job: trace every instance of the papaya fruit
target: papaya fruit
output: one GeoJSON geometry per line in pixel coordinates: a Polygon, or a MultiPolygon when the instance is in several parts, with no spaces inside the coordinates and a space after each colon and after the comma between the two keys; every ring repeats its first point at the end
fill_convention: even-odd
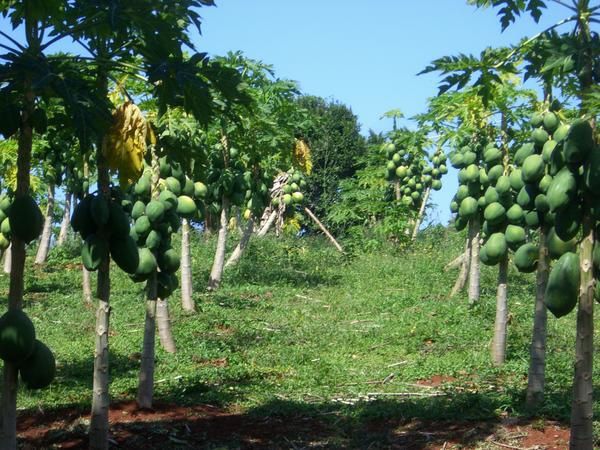
{"type": "Polygon", "coordinates": [[[543,119],[544,115],[542,113],[538,113],[536,112],[531,116],[530,120],[530,124],[535,128],[539,127],[543,125],[543,119]]]}
{"type": "Polygon", "coordinates": [[[522,208],[519,204],[515,203],[507,210],[506,215],[509,223],[516,225],[520,225],[524,222],[524,218],[525,214],[522,208]]]}
{"type": "Polygon", "coordinates": [[[510,249],[514,250],[518,248],[524,244],[526,240],[526,234],[525,229],[520,226],[516,225],[509,224],[506,228],[505,233],[505,239],[507,244],[510,249]]]}
{"type": "Polygon", "coordinates": [[[127,215],[121,206],[117,202],[113,201],[109,203],[109,219],[107,225],[111,235],[115,235],[121,237],[125,237],[129,235],[130,227],[130,221],[127,215]]]}
{"type": "Polygon", "coordinates": [[[525,221],[526,225],[530,228],[535,228],[539,227],[540,223],[541,222],[539,213],[537,211],[533,210],[534,211],[528,211],[525,215],[525,221]]]}
{"type": "Polygon", "coordinates": [[[539,127],[533,130],[531,137],[533,141],[535,146],[539,148],[542,148],[544,144],[548,141],[549,137],[550,137],[547,131],[540,127],[539,127]]]}
{"type": "Polygon", "coordinates": [[[23,241],[27,244],[39,237],[42,231],[44,221],[44,217],[37,204],[33,198],[29,195],[16,197],[11,206],[8,217],[12,234],[23,241]]]}
{"type": "Polygon", "coordinates": [[[580,275],[579,258],[577,254],[572,252],[565,252],[559,259],[552,269],[549,276],[544,298],[544,302],[546,306],[555,317],[559,318],[566,315],[574,309],[577,303],[580,281],[580,275]]]}
{"type": "Polygon", "coordinates": [[[524,181],[522,177],[522,169],[518,168],[516,168],[510,173],[509,178],[510,184],[513,191],[517,192],[521,189],[522,189],[524,185],[524,181]]]}
{"type": "Polygon", "coordinates": [[[170,176],[171,176],[171,166],[168,161],[167,156],[159,158],[159,167],[160,177],[164,179],[170,176]]]}
{"type": "Polygon", "coordinates": [[[145,176],[140,177],[134,186],[134,191],[137,196],[144,198],[149,198],[151,194],[151,180],[147,175],[143,175],[145,176]]]}
{"type": "Polygon", "coordinates": [[[557,115],[552,112],[547,112],[543,117],[543,126],[546,131],[551,134],[554,133],[560,124],[560,121],[557,115]]]}
{"type": "Polygon", "coordinates": [[[138,249],[139,255],[139,263],[137,268],[134,274],[143,277],[147,277],[151,275],[157,268],[157,262],[155,257],[153,253],[149,249],[145,248],[138,249]]]}
{"type": "Polygon", "coordinates": [[[590,153],[589,157],[585,163],[584,168],[584,173],[583,178],[584,186],[595,196],[600,196],[600,149],[596,149],[590,153]]]}
{"type": "Polygon", "coordinates": [[[572,123],[565,141],[563,151],[567,162],[571,164],[579,163],[586,160],[594,147],[594,141],[593,130],[589,121],[581,119],[577,119],[572,123]]]}
{"type": "Polygon", "coordinates": [[[542,149],[542,157],[544,162],[548,164],[551,161],[553,152],[557,146],[557,142],[552,139],[547,141],[544,145],[542,149]]]}
{"type": "Polygon", "coordinates": [[[548,190],[553,178],[551,175],[547,174],[538,182],[538,187],[541,193],[546,194],[547,194],[548,190]]]}
{"type": "Polygon", "coordinates": [[[10,245],[10,240],[4,234],[0,233],[0,252],[3,252],[7,250],[10,245]]]}
{"type": "Polygon", "coordinates": [[[194,216],[197,210],[196,204],[192,198],[186,195],[178,196],[177,202],[177,206],[176,211],[179,216],[186,218],[190,218],[194,216]]]}
{"type": "Polygon", "coordinates": [[[145,212],[146,215],[151,224],[155,224],[159,222],[163,219],[165,212],[165,207],[162,201],[156,200],[152,200],[146,205],[145,212]]]}
{"type": "Polygon", "coordinates": [[[506,217],[506,210],[501,204],[497,202],[493,202],[486,207],[484,211],[484,216],[485,220],[492,224],[497,224],[504,221],[506,217]]]}
{"type": "Polygon", "coordinates": [[[155,250],[159,248],[161,241],[161,235],[155,230],[151,230],[146,238],[145,243],[145,247],[151,250],[155,250]]]}
{"type": "Polygon", "coordinates": [[[509,192],[511,188],[509,176],[503,175],[498,178],[498,179],[495,185],[495,188],[500,196],[509,192]]]}
{"type": "Polygon", "coordinates": [[[35,329],[33,323],[24,311],[16,309],[8,311],[0,317],[0,358],[9,362],[17,363],[27,358],[33,352],[35,343],[35,329]]]}
{"type": "Polygon", "coordinates": [[[522,166],[525,159],[529,156],[535,154],[535,147],[533,143],[526,143],[520,147],[517,151],[514,156],[514,164],[517,166],[522,166]]]}
{"type": "Polygon", "coordinates": [[[163,190],[159,195],[159,201],[163,203],[164,209],[165,211],[169,211],[177,208],[178,202],[178,198],[174,193],[169,190],[163,190]]]}
{"type": "Polygon", "coordinates": [[[545,165],[542,156],[537,154],[534,154],[527,157],[523,163],[522,170],[522,180],[526,183],[538,183],[544,175],[545,165]]]}
{"type": "Polygon", "coordinates": [[[136,240],[131,236],[124,237],[112,236],[109,243],[111,257],[118,267],[125,272],[129,274],[134,274],[139,266],[139,254],[136,240]]]}
{"type": "Polygon", "coordinates": [[[175,196],[177,196],[181,195],[181,184],[179,180],[173,176],[172,176],[165,179],[165,183],[166,189],[167,189],[172,192],[175,196]]]}
{"type": "Polygon", "coordinates": [[[89,271],[93,271],[97,270],[102,262],[108,258],[109,253],[109,249],[106,241],[95,234],[92,234],[87,237],[82,246],[81,253],[82,262],[85,268],[89,271]]]}
{"type": "Polygon", "coordinates": [[[489,169],[487,173],[489,182],[495,185],[500,177],[503,175],[504,171],[504,167],[501,165],[495,165],[489,169]]]}
{"type": "Polygon", "coordinates": [[[174,249],[170,248],[165,251],[158,254],[158,265],[161,271],[162,272],[171,273],[175,273],[179,269],[180,263],[180,254],[174,249]]]}
{"type": "Polygon", "coordinates": [[[558,142],[562,142],[568,135],[570,129],[570,125],[566,124],[561,124],[553,134],[552,138],[558,143],[558,142]]]}
{"type": "Polygon", "coordinates": [[[536,195],[538,194],[537,190],[535,186],[530,184],[526,184],[519,192],[517,196],[517,203],[524,209],[528,210],[533,209],[535,202],[536,195]]]}
{"type": "Polygon", "coordinates": [[[144,202],[143,202],[139,200],[134,203],[131,213],[132,220],[136,220],[140,217],[145,214],[145,210],[146,206],[144,202]]]}
{"type": "Polygon", "coordinates": [[[553,178],[548,188],[547,194],[548,203],[551,211],[554,212],[564,208],[575,200],[577,192],[577,182],[575,177],[568,167],[563,167],[553,178]]]}
{"type": "Polygon", "coordinates": [[[102,226],[107,224],[109,217],[110,213],[108,203],[104,196],[100,195],[96,195],[92,197],[90,204],[90,214],[97,227],[102,226]]]}
{"type": "Polygon", "coordinates": [[[495,188],[490,186],[486,190],[484,196],[486,205],[488,205],[499,201],[499,195],[495,188]]]}
{"type": "Polygon", "coordinates": [[[459,216],[464,217],[462,218],[468,219],[474,216],[478,211],[478,203],[474,198],[469,196],[464,199],[460,204],[459,211],[459,216]]]}
{"type": "Polygon", "coordinates": [[[495,232],[490,236],[485,245],[487,254],[491,261],[499,262],[502,258],[506,256],[508,251],[508,248],[504,233],[500,232],[495,232]]]}
{"type": "Polygon", "coordinates": [[[0,233],[1,233],[6,237],[10,238],[11,234],[11,232],[10,221],[6,217],[0,224],[0,233]]]}
{"type": "Polygon", "coordinates": [[[135,222],[134,227],[136,233],[139,237],[143,237],[145,238],[150,231],[152,227],[152,226],[148,217],[144,215],[144,216],[139,217],[135,222]]]}
{"type": "Polygon", "coordinates": [[[194,197],[199,200],[205,198],[208,192],[208,190],[205,184],[199,181],[194,183],[194,197]]]}
{"type": "Polygon", "coordinates": [[[484,265],[491,266],[495,265],[499,262],[491,260],[487,254],[487,250],[486,245],[482,245],[480,249],[479,256],[480,260],[484,265]]]}
{"type": "Polygon", "coordinates": [[[573,203],[556,212],[554,224],[554,228],[557,235],[559,237],[564,241],[568,241],[576,237],[579,231],[581,225],[582,213],[581,204],[573,203]]]}
{"type": "Polygon", "coordinates": [[[55,377],[56,369],[56,364],[54,356],[51,350],[43,343],[36,339],[33,350],[29,357],[19,365],[19,372],[24,385],[29,389],[41,389],[45,388],[51,384],[55,377]]]}
{"type": "Polygon", "coordinates": [[[173,274],[162,272],[157,273],[157,294],[158,298],[163,299],[167,298],[177,289],[178,285],[178,277],[173,274]]]}
{"type": "Polygon", "coordinates": [[[531,243],[526,243],[517,249],[514,255],[513,261],[519,272],[526,273],[530,273],[534,272],[537,268],[538,261],[539,257],[539,250],[537,246],[531,243]]]}
{"type": "Polygon", "coordinates": [[[501,163],[503,158],[503,154],[501,150],[494,147],[490,147],[484,151],[483,158],[485,163],[490,167],[495,165],[501,163]]]}

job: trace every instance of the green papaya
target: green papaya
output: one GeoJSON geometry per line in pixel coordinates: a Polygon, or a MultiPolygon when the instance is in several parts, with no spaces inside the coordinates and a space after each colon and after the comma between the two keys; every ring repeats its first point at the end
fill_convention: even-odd
{"type": "Polygon", "coordinates": [[[559,237],[564,241],[568,241],[576,237],[581,227],[582,211],[581,204],[573,203],[557,212],[556,211],[554,228],[558,237],[559,237]]]}
{"type": "Polygon", "coordinates": [[[577,119],[572,123],[567,136],[565,140],[564,149],[565,160],[572,165],[586,160],[588,156],[594,147],[594,141],[593,130],[589,121],[581,119],[577,119]]]}
{"type": "Polygon", "coordinates": [[[504,171],[504,167],[501,165],[495,165],[489,169],[487,173],[489,182],[495,185],[500,177],[503,175],[504,171]]]}
{"type": "Polygon", "coordinates": [[[570,125],[566,124],[561,124],[558,128],[553,134],[553,138],[557,143],[563,141],[568,135],[570,129],[570,125]]]}
{"type": "Polygon", "coordinates": [[[139,200],[134,203],[131,213],[132,220],[136,220],[140,217],[145,214],[145,210],[146,206],[144,202],[143,202],[139,200]]]}
{"type": "Polygon", "coordinates": [[[109,219],[110,213],[108,203],[104,196],[100,195],[96,195],[92,197],[90,205],[90,213],[92,218],[97,226],[101,226],[106,225],[109,219]]]}
{"type": "Polygon", "coordinates": [[[547,197],[548,203],[551,211],[554,212],[564,208],[575,200],[577,192],[577,183],[575,177],[568,167],[563,167],[554,177],[548,188],[547,197]]]}
{"type": "Polygon", "coordinates": [[[51,384],[55,377],[56,369],[56,364],[54,356],[51,350],[43,343],[36,339],[34,345],[33,351],[29,357],[19,365],[19,372],[24,385],[29,389],[41,389],[45,388],[51,384]]]}
{"type": "Polygon", "coordinates": [[[510,192],[511,186],[509,177],[505,175],[501,175],[498,179],[496,183],[495,188],[497,190],[498,194],[502,196],[502,195],[507,193],[510,192]]]}
{"type": "Polygon", "coordinates": [[[545,169],[545,165],[542,156],[537,154],[534,154],[527,157],[523,163],[522,170],[522,180],[526,183],[535,183],[539,182],[544,175],[545,169]]]}
{"type": "Polygon", "coordinates": [[[551,228],[548,233],[547,240],[547,244],[549,256],[553,259],[558,259],[564,254],[568,252],[575,252],[577,245],[576,240],[574,239],[567,241],[562,240],[556,233],[555,229],[551,228]]]}
{"type": "Polygon", "coordinates": [[[534,143],[536,147],[541,148],[542,148],[544,144],[548,141],[549,137],[549,135],[547,131],[540,127],[541,128],[537,128],[533,131],[531,136],[534,143]]]}
{"type": "Polygon", "coordinates": [[[557,115],[552,112],[547,112],[543,117],[543,126],[546,131],[551,134],[554,133],[560,124],[560,121],[557,115]]]}
{"type": "MultiPolygon", "coordinates": [[[[159,200],[152,200],[147,204],[145,209],[145,213],[151,224],[155,224],[159,222],[163,219],[165,212],[165,208],[164,203],[159,200]]],[[[140,235],[139,231],[138,229],[137,230],[140,235]]]]}
{"type": "Polygon", "coordinates": [[[499,195],[495,188],[490,186],[485,192],[484,196],[486,204],[488,205],[499,201],[499,195]]]}
{"type": "Polygon", "coordinates": [[[109,245],[110,249],[110,253],[113,260],[121,270],[129,274],[134,274],[139,266],[139,254],[136,240],[131,236],[122,237],[114,236],[111,237],[109,245]]]}
{"type": "Polygon", "coordinates": [[[10,238],[11,234],[11,231],[10,222],[7,216],[0,224],[0,233],[9,238],[10,238]]]}
{"type": "Polygon", "coordinates": [[[595,196],[600,196],[600,148],[591,152],[584,166],[584,172],[583,179],[585,187],[595,196]]]}
{"type": "Polygon", "coordinates": [[[186,195],[178,196],[178,202],[176,210],[177,214],[182,217],[186,218],[190,218],[194,216],[197,210],[196,204],[192,198],[186,195]]]}
{"type": "Polygon", "coordinates": [[[551,160],[552,159],[552,155],[557,145],[557,143],[555,140],[551,139],[546,142],[543,147],[542,152],[542,157],[544,162],[548,164],[551,160]]]}
{"type": "Polygon", "coordinates": [[[526,184],[519,192],[517,198],[517,203],[524,209],[533,209],[535,203],[535,199],[538,193],[536,187],[530,184],[526,184]]]}
{"type": "Polygon", "coordinates": [[[109,203],[109,219],[107,225],[111,235],[115,235],[120,237],[124,237],[129,235],[130,227],[130,221],[122,207],[118,203],[113,201],[109,203]]]}
{"type": "Polygon", "coordinates": [[[520,168],[516,168],[510,173],[509,178],[510,184],[513,191],[517,192],[523,188],[524,184],[524,182],[522,176],[522,171],[520,168]]]}
{"type": "Polygon", "coordinates": [[[94,271],[98,269],[102,262],[108,258],[109,250],[106,240],[94,234],[88,236],[84,242],[81,249],[81,256],[84,267],[89,271],[94,271]]]}
{"type": "Polygon", "coordinates": [[[172,176],[165,179],[165,184],[167,189],[172,192],[175,196],[177,196],[181,195],[181,184],[179,180],[173,176],[172,176]]]}
{"type": "Polygon", "coordinates": [[[496,232],[491,235],[485,245],[487,254],[491,261],[499,262],[501,259],[507,255],[508,248],[504,233],[500,232],[496,232]]]}
{"type": "Polygon", "coordinates": [[[158,254],[158,265],[161,271],[161,272],[172,273],[176,272],[179,268],[180,264],[180,256],[178,252],[171,248],[165,251],[158,254]]]}
{"type": "Polygon", "coordinates": [[[509,224],[506,228],[505,233],[505,239],[509,247],[514,250],[518,248],[524,244],[526,240],[526,234],[525,229],[520,226],[516,225],[509,224]]]}
{"type": "Polygon", "coordinates": [[[39,237],[42,231],[44,221],[44,217],[37,204],[33,198],[29,195],[23,195],[15,198],[11,206],[8,217],[12,234],[23,241],[28,244],[39,237]]]}
{"type": "Polygon", "coordinates": [[[467,197],[460,203],[459,212],[459,216],[464,217],[462,218],[468,219],[474,216],[478,211],[478,205],[477,201],[472,197],[467,197]]]}
{"type": "Polygon", "coordinates": [[[149,249],[145,248],[138,249],[139,253],[139,264],[134,274],[143,277],[147,277],[151,275],[157,268],[157,262],[155,257],[153,253],[149,249]]]}
{"type": "Polygon", "coordinates": [[[526,243],[518,248],[515,253],[513,260],[515,265],[520,272],[525,273],[530,273],[534,272],[537,268],[538,261],[539,255],[539,250],[537,246],[531,243],[526,243]]]}
{"type": "Polygon", "coordinates": [[[551,175],[547,174],[539,181],[538,187],[541,193],[546,194],[547,194],[548,190],[553,178],[551,175]]]}
{"type": "Polygon", "coordinates": [[[495,224],[500,223],[504,221],[506,217],[506,211],[504,207],[498,202],[494,202],[489,204],[484,211],[484,216],[485,220],[491,224],[495,224]]]}
{"type": "Polygon", "coordinates": [[[525,159],[529,156],[535,154],[535,148],[533,143],[526,143],[520,147],[517,151],[514,156],[514,164],[517,166],[522,166],[525,159]]]}
{"type": "Polygon", "coordinates": [[[9,362],[17,363],[27,358],[34,351],[35,337],[35,329],[32,322],[25,312],[18,309],[14,309],[8,311],[0,317],[0,358],[9,362]]]}
{"type": "Polygon", "coordinates": [[[540,223],[540,216],[538,212],[534,210],[535,211],[528,211],[525,215],[525,221],[526,225],[530,228],[535,228],[539,227],[540,223]]]}
{"type": "Polygon", "coordinates": [[[507,210],[506,214],[507,220],[508,218],[509,223],[516,225],[520,225],[524,222],[524,218],[525,214],[522,208],[519,204],[515,203],[507,210]]]}
{"type": "Polygon", "coordinates": [[[205,198],[208,192],[208,190],[205,184],[199,181],[194,183],[194,197],[199,200],[205,198]]]}
{"type": "Polygon", "coordinates": [[[148,217],[144,215],[144,216],[139,217],[135,222],[134,226],[136,234],[140,237],[146,237],[147,235],[150,231],[152,227],[152,226],[148,217]]]}
{"type": "Polygon", "coordinates": [[[552,313],[555,317],[559,318],[567,314],[573,310],[577,304],[580,281],[580,275],[579,258],[577,254],[572,252],[567,252],[562,255],[552,269],[549,276],[544,298],[544,302],[546,306],[552,313]]]}
{"type": "Polygon", "coordinates": [[[145,176],[140,177],[134,186],[134,191],[137,196],[144,198],[149,198],[151,194],[151,181],[148,176],[144,175],[145,176]]]}

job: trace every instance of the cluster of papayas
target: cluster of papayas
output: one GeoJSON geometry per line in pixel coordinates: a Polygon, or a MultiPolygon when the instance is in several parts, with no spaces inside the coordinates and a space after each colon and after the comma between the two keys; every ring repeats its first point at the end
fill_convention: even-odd
{"type": "Polygon", "coordinates": [[[37,339],[34,326],[27,314],[21,310],[16,309],[7,311],[0,319],[0,358],[7,362],[16,363],[23,383],[30,389],[41,389],[46,387],[54,380],[56,369],[55,359],[50,349],[42,342],[37,339]]]}
{"type": "Polygon", "coordinates": [[[0,196],[0,252],[5,251],[10,246],[11,232],[11,228],[9,218],[9,214],[13,199],[11,194],[5,193],[0,196]]]}
{"type": "Polygon", "coordinates": [[[222,197],[227,197],[232,205],[253,211],[262,211],[269,203],[269,193],[272,183],[272,176],[258,169],[258,164],[246,164],[238,149],[234,147],[229,148],[227,162],[225,162],[222,146],[218,145],[217,151],[213,153],[209,170],[206,179],[209,187],[205,200],[206,205],[213,214],[217,214],[221,211],[222,197]]]}
{"type": "Polygon", "coordinates": [[[441,150],[436,152],[429,163],[424,157],[425,155],[420,152],[414,152],[407,149],[398,144],[390,142],[383,144],[382,149],[387,158],[386,169],[386,180],[393,182],[398,182],[400,186],[400,199],[405,206],[419,208],[425,190],[430,187],[434,190],[440,190],[442,186],[441,177],[447,173],[446,156],[441,150]]]}
{"type": "Polygon", "coordinates": [[[305,176],[300,170],[292,168],[287,171],[287,175],[285,178],[285,182],[280,190],[272,199],[272,205],[276,208],[281,204],[285,205],[286,208],[302,204],[304,200],[304,195],[302,191],[304,189],[308,186],[305,176]]]}
{"type": "MultiPolygon", "coordinates": [[[[591,212],[596,221],[600,220],[600,163],[599,150],[595,142],[593,130],[588,120],[577,119],[570,124],[562,123],[559,112],[547,111],[530,118],[533,128],[532,142],[524,145],[515,156],[515,163],[519,165],[523,185],[518,194],[526,217],[532,217],[526,222],[532,228],[542,224],[548,226],[547,245],[550,257],[558,260],[551,269],[544,300],[547,307],[557,318],[563,316],[574,310],[578,298],[580,273],[579,258],[576,252],[583,216],[583,204],[586,197],[592,199],[591,212]]],[[[520,271],[534,271],[538,260],[531,244],[527,244],[515,254],[515,264],[520,271]]],[[[600,251],[593,249],[598,255],[596,265],[600,268],[600,251]]]]}
{"type": "Polygon", "coordinates": [[[102,263],[111,257],[118,266],[127,273],[134,273],[139,263],[138,253],[135,243],[129,236],[130,228],[130,219],[126,210],[128,202],[124,201],[120,189],[113,187],[108,195],[100,193],[86,195],[76,206],[72,215],[71,222],[72,229],[78,233],[84,241],[81,251],[82,261],[85,268],[90,271],[96,271],[102,263]]]}
{"type": "Polygon", "coordinates": [[[485,191],[491,184],[495,184],[499,177],[503,174],[504,170],[502,164],[502,152],[492,144],[484,145],[479,138],[464,140],[449,156],[451,165],[458,170],[459,186],[450,204],[451,211],[457,214],[455,221],[455,227],[459,231],[465,228],[471,219],[482,213],[485,207],[485,191]]]}

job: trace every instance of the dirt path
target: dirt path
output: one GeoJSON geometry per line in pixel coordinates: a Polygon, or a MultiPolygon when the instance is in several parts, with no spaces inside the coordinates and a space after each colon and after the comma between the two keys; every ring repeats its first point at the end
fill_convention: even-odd
{"type": "MultiPolygon", "coordinates": [[[[230,449],[288,449],[349,448],[430,450],[437,449],[568,449],[569,430],[564,425],[546,421],[528,423],[508,418],[495,422],[428,422],[416,420],[405,422],[399,420],[362,422],[356,427],[340,426],[341,419],[297,415],[293,416],[260,417],[207,405],[184,407],[171,404],[161,404],[151,411],[140,411],[133,402],[114,404],[110,413],[112,443],[115,448],[132,449],[200,449],[209,448],[230,449]]],[[[65,409],[51,412],[23,412],[19,418],[18,434],[21,449],[48,449],[53,448],[74,449],[87,448],[86,430],[89,423],[89,415],[78,409],[65,409]]]]}

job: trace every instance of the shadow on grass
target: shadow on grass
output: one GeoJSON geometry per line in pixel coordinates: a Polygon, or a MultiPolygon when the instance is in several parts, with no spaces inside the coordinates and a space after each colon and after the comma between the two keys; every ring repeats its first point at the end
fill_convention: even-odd
{"type": "MultiPolygon", "coordinates": [[[[516,420],[499,419],[495,413],[502,405],[499,399],[487,395],[462,393],[444,397],[424,398],[412,400],[379,400],[348,405],[333,402],[321,403],[309,403],[280,399],[276,399],[244,412],[205,404],[157,403],[152,411],[138,411],[133,402],[124,402],[114,405],[111,411],[111,437],[119,448],[138,449],[197,448],[242,448],[246,449],[329,448],[384,449],[392,448],[416,450],[439,448],[446,445],[474,448],[479,444],[490,440],[501,441],[511,434],[503,427],[517,424],[524,430],[549,428],[547,433],[556,434],[556,425],[536,418],[516,420]]],[[[76,407],[40,413],[35,411],[24,412],[19,419],[20,441],[29,448],[47,448],[69,444],[69,448],[86,448],[86,422],[80,416],[88,411],[76,407]]],[[[561,438],[567,432],[563,428],[561,438]]]]}

